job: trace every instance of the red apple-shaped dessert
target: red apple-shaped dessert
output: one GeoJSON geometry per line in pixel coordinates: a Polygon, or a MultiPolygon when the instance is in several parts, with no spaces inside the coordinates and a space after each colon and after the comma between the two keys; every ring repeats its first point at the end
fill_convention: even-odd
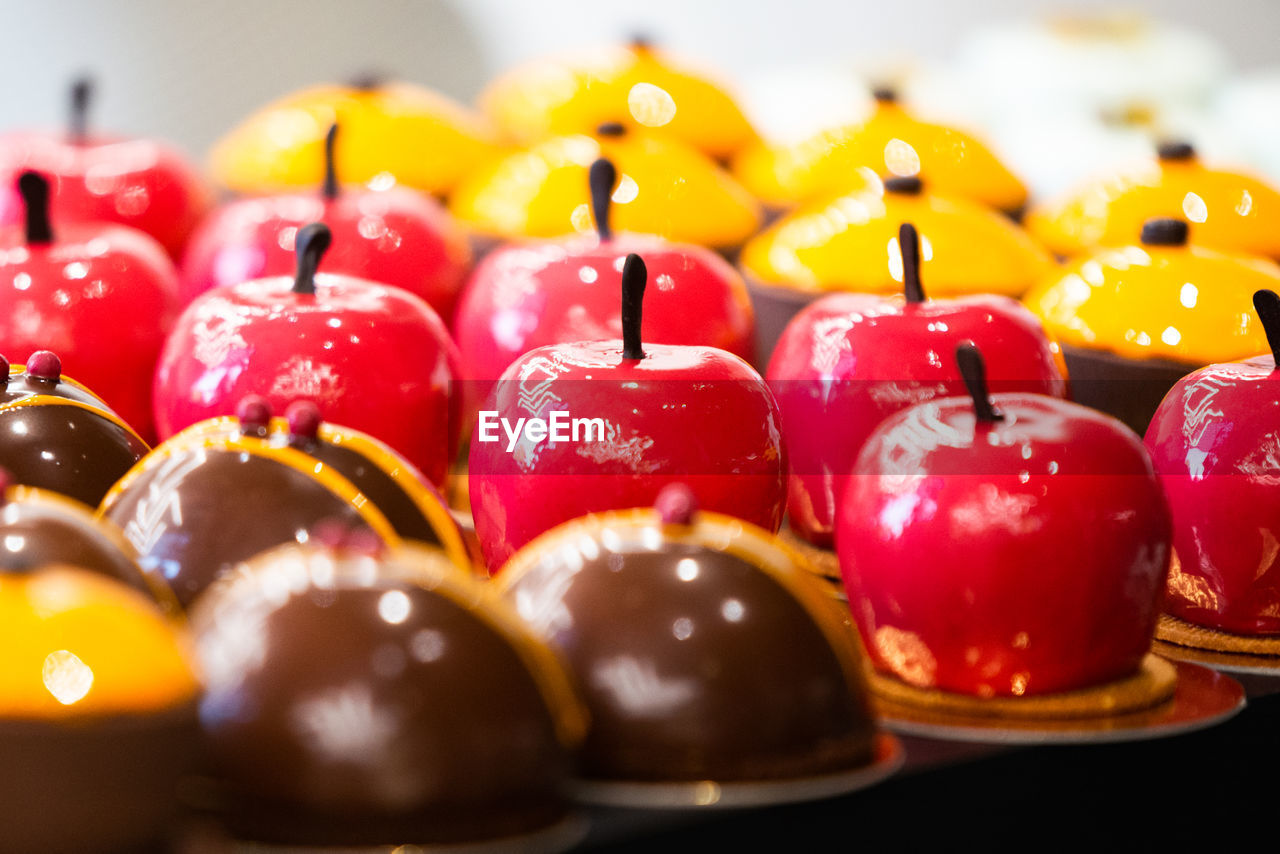
{"type": "Polygon", "coordinates": [[[598,236],[511,244],[487,254],[469,281],[461,299],[455,329],[467,376],[487,385],[520,356],[536,347],[620,336],[622,331],[617,290],[623,262],[629,253],[641,254],[654,284],[645,305],[646,341],[661,344],[699,344],[717,347],[750,360],[752,356],[753,311],[744,281],[732,266],[712,250],[641,234],[614,234],[610,225],[610,203],[618,173],[612,162],[601,157],[590,168],[591,195],[598,236]]]}
{"type": "Polygon", "coordinates": [[[326,270],[404,288],[425,300],[446,320],[452,318],[454,303],[470,265],[470,251],[465,234],[438,204],[424,195],[387,181],[373,181],[370,188],[340,188],[334,166],[334,144],[339,125],[331,125],[325,148],[326,178],[318,193],[296,193],[238,200],[221,207],[203,221],[192,237],[182,263],[181,299],[185,303],[216,286],[232,285],[263,277],[290,274],[295,263],[294,242],[298,229],[310,222],[323,221],[334,234],[334,246],[326,257],[326,270]]]}
{"type": "Polygon", "coordinates": [[[67,371],[93,389],[115,412],[144,437],[151,437],[151,385],[157,357],[176,310],[176,272],[161,248],[147,235],[123,226],[92,224],[62,226],[55,232],[49,221],[49,183],[41,174],[26,172],[16,181],[26,206],[26,227],[0,230],[0,341],[8,358],[20,362],[36,351],[48,348],[58,352],[67,371]]]}
{"type": "Polygon", "coordinates": [[[858,457],[838,512],[836,544],[852,613],[876,667],[910,685],[981,697],[1037,695],[1100,685],[1136,674],[1150,645],[1169,561],[1170,514],[1150,459],[1139,438],[1114,418],[1075,404],[1043,395],[1012,393],[988,395],[979,350],[963,344],[955,354],[972,397],[940,398],[891,415],[868,439],[858,457]]]}
{"type": "Polygon", "coordinates": [[[872,431],[888,416],[914,404],[963,393],[962,379],[949,355],[962,341],[976,344],[991,358],[993,383],[1002,391],[1022,391],[1066,397],[1067,388],[1059,352],[1032,313],[1012,298],[988,294],[926,301],[919,274],[919,237],[913,225],[907,223],[899,231],[904,297],[852,293],[832,294],[809,305],[789,323],[772,356],[766,375],[781,411],[790,472],[788,496],[789,524],[800,536],[826,548],[831,545],[837,502],[857,454],[872,431]]]}
{"type": "Polygon", "coordinates": [[[495,570],[520,546],[552,526],[590,512],[651,505],[662,486],[677,480],[688,482],[703,507],[752,522],[773,532],[779,527],[785,488],[784,463],[776,402],[763,380],[743,359],[710,346],[641,344],[640,326],[646,271],[640,256],[628,255],[622,271],[622,340],[584,342],[537,348],[508,367],[484,404],[470,441],[469,490],[478,538],[488,566],[495,570]]]}
{"type": "Polygon", "coordinates": [[[158,431],[163,438],[206,418],[233,413],[238,402],[248,394],[261,394],[279,411],[297,399],[314,400],[326,420],[371,434],[405,456],[435,484],[442,485],[452,455],[449,436],[449,385],[457,376],[458,354],[440,317],[419,298],[399,288],[342,275],[315,272],[331,241],[331,231],[322,223],[313,223],[297,231],[297,276],[280,276],[213,289],[187,307],[166,341],[155,377],[155,416],[158,431]]]}
{"type": "Polygon", "coordinates": [[[62,375],[59,357],[48,351],[36,351],[24,365],[11,365],[0,355],[0,451],[0,466],[4,467],[16,482],[65,495],[92,506],[97,504],[115,482],[149,451],[147,445],[105,404],[80,384],[62,375]]]}
{"type": "Polygon", "coordinates": [[[71,122],[68,133],[15,132],[0,136],[0,223],[21,223],[24,217],[22,200],[13,188],[18,175],[29,170],[42,173],[53,181],[54,211],[58,223],[114,222],[135,228],[154,237],[176,259],[193,229],[213,201],[197,169],[175,150],[152,139],[105,136],[88,133],[86,117],[91,88],[89,81],[82,80],[73,85],[71,122]]]}
{"type": "Polygon", "coordinates": [[[1269,355],[1202,368],[1178,381],[1161,403],[1146,434],[1146,443],[1166,491],[1173,517],[1175,558],[1170,572],[1165,607],[1171,614],[1193,623],[1240,635],[1280,635],[1280,554],[1280,479],[1276,464],[1280,450],[1280,429],[1275,425],[1280,403],[1280,296],[1263,289],[1254,295],[1254,304],[1273,351],[1269,355]]]}

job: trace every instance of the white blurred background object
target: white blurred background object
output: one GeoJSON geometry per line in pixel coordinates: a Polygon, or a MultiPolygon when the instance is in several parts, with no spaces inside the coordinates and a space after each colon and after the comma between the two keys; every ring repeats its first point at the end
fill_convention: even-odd
{"type": "Polygon", "coordinates": [[[890,3],[825,0],[420,0],[221,0],[205,4],[180,0],[52,0],[44,5],[0,0],[4,50],[0,52],[0,74],[9,82],[0,98],[0,128],[63,122],[67,81],[83,70],[98,75],[100,96],[92,117],[98,127],[165,137],[198,154],[248,111],[286,92],[316,82],[377,70],[426,84],[468,101],[494,73],[527,58],[618,40],[639,32],[724,74],[768,135],[788,139],[855,116],[863,108],[866,79],[896,76],[925,113],[972,125],[986,134],[1040,194],[1057,190],[1080,174],[1145,151],[1149,129],[1099,114],[1100,103],[1115,112],[1159,110],[1160,131],[1190,135],[1207,154],[1250,164],[1280,181],[1280,147],[1275,144],[1280,87],[1280,65],[1280,2],[1276,0],[1148,0],[1117,5],[1107,0],[904,0],[890,3]],[[1030,24],[1053,16],[1124,15],[1132,12],[1162,23],[1157,41],[1125,54],[1056,52],[1030,24]]]}

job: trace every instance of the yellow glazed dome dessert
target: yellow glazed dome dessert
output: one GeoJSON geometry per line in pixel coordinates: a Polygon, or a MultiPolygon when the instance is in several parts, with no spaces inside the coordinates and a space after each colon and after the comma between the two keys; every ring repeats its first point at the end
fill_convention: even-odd
{"type": "Polygon", "coordinates": [[[827,199],[836,194],[867,188],[871,176],[881,174],[925,176],[933,189],[945,194],[967,198],[1011,214],[1020,212],[1028,195],[1025,187],[982,142],[957,129],[919,120],[901,105],[891,90],[876,90],[874,111],[863,123],[830,129],[793,145],[771,147],[760,144],[747,149],[734,161],[734,172],[748,189],[771,206],[784,207],[827,199]]]}
{"type": "Polygon", "coordinates": [[[645,132],[630,132],[614,122],[598,128],[595,137],[580,135],[554,137],[483,167],[462,183],[451,197],[450,208],[457,218],[484,238],[501,239],[556,236],[595,230],[590,211],[588,171],[594,160],[606,156],[616,165],[620,179],[613,195],[612,220],[615,230],[652,234],[722,250],[738,247],[758,228],[761,216],[758,203],[727,173],[699,151],[668,136],[645,132]]]}
{"type": "Polygon", "coordinates": [[[1024,303],[1043,320],[1046,329],[1062,343],[1075,400],[1115,414],[1141,434],[1160,400],[1178,378],[1205,364],[1237,360],[1269,351],[1265,333],[1251,306],[1254,291],[1280,288],[1280,268],[1269,260],[1215,250],[1188,243],[1189,225],[1178,219],[1153,219],[1141,227],[1139,244],[1102,250],[1040,283],[1025,296],[1024,303]]]}
{"type": "Polygon", "coordinates": [[[110,852],[146,850],[165,833],[176,811],[175,790],[180,776],[188,769],[197,739],[195,704],[199,689],[183,631],[145,595],[95,571],[64,564],[46,564],[24,571],[0,570],[0,768],[0,823],[5,829],[0,844],[2,852],[110,852]]]}
{"type": "Polygon", "coordinates": [[[211,154],[212,173],[219,184],[238,193],[263,194],[321,185],[325,172],[325,136],[334,122],[342,126],[343,141],[337,151],[335,168],[346,180],[359,184],[386,173],[405,186],[439,195],[447,194],[462,177],[497,153],[486,123],[463,107],[428,89],[403,82],[360,81],[351,85],[319,85],[288,95],[261,108],[217,142],[211,154]]]}
{"type": "Polygon", "coordinates": [[[1018,296],[1052,269],[1052,259],[1012,221],[975,202],[927,191],[919,177],[897,177],[874,182],[869,189],[799,209],[750,241],[742,252],[743,269],[758,282],[816,294],[830,291],[897,292],[902,288],[901,256],[896,244],[899,226],[906,221],[915,224],[922,238],[922,272],[927,274],[931,293],[940,297],[974,292],[1018,296]]]}
{"type": "Polygon", "coordinates": [[[657,127],[713,158],[725,159],[756,139],[754,131],[731,97],[715,82],[639,38],[628,45],[573,57],[539,60],[514,68],[494,81],[479,99],[484,111],[504,134],[523,144],[532,144],[549,136],[590,133],[603,122],[625,121],[629,126],[657,127]]]}
{"type": "Polygon", "coordinates": [[[1201,246],[1280,258],[1280,193],[1260,180],[1244,174],[1205,166],[1187,143],[1167,143],[1159,146],[1157,158],[1133,171],[1094,181],[1064,198],[1030,211],[1026,227],[1054,253],[1064,256],[1080,254],[1098,246],[1122,246],[1130,243],[1148,219],[1167,216],[1189,221],[1191,240],[1201,246]]]}

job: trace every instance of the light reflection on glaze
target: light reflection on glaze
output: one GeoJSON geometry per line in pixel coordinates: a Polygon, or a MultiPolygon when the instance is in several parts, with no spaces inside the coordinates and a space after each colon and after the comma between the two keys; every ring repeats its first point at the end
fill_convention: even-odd
{"type": "Polygon", "coordinates": [[[1175,615],[1191,622],[1239,634],[1280,634],[1280,516],[1276,513],[1280,474],[1280,399],[1273,359],[1268,355],[1233,363],[1211,365],[1178,381],[1156,412],[1146,438],[1170,504],[1174,521],[1174,547],[1179,564],[1169,578],[1167,608],[1175,615]]]}

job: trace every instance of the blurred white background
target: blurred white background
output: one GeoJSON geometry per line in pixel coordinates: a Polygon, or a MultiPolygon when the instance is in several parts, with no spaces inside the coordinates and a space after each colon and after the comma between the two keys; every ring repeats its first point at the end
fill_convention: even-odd
{"type": "MultiPolygon", "coordinates": [[[[777,106],[778,69],[884,68],[914,59],[933,65],[954,61],[979,25],[1036,18],[1051,13],[1127,9],[1181,25],[1221,46],[1224,71],[1237,74],[1280,64],[1280,0],[1149,0],[1120,4],[1089,0],[898,0],[891,3],[826,0],[424,0],[226,0],[198,4],[184,0],[52,0],[44,4],[3,0],[0,72],[9,83],[0,97],[0,127],[46,125],[63,121],[66,82],[79,71],[95,72],[101,85],[94,121],[113,130],[159,135],[201,155],[216,136],[255,107],[280,94],[316,81],[342,79],[367,70],[379,70],[427,84],[467,100],[494,74],[520,60],[553,51],[602,44],[639,32],[722,71],[725,77],[769,109],[777,106]]],[[[933,106],[954,106],[966,93],[952,91],[935,98],[933,106]]],[[[949,65],[934,76],[946,83],[949,65]]],[[[786,115],[764,117],[785,125],[786,115]]],[[[802,74],[789,85],[805,86],[802,74]]]]}

